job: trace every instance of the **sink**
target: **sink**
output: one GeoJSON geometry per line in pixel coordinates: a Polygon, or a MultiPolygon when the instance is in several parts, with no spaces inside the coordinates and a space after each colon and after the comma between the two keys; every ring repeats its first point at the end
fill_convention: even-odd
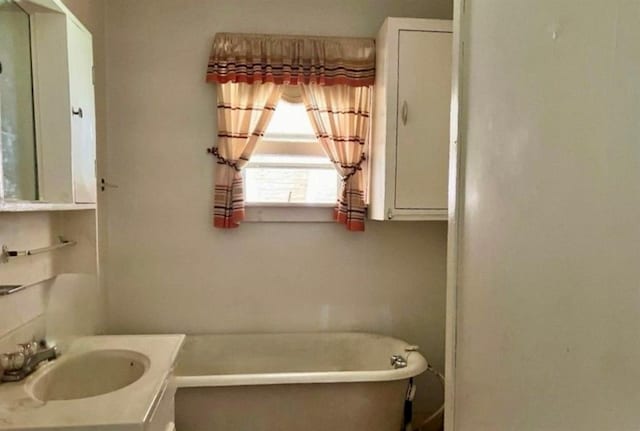
{"type": "Polygon", "coordinates": [[[34,397],[41,401],[71,400],[92,397],[109,393],[125,387],[140,379],[149,367],[149,360],[145,355],[129,350],[95,350],[89,352],[78,354],[68,357],[63,357],[50,364],[38,374],[31,384],[31,392],[34,397]]]}
{"type": "Polygon", "coordinates": [[[0,384],[0,430],[74,431],[136,429],[149,429],[150,421],[165,417],[159,406],[163,397],[172,398],[176,386],[170,380],[176,357],[184,340],[184,335],[159,334],[155,335],[103,335],[62,338],[57,340],[63,354],[57,359],[43,364],[23,381],[0,384]]]}

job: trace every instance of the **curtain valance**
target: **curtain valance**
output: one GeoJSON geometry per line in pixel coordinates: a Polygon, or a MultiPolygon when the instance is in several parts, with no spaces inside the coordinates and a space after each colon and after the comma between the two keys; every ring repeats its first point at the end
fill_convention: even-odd
{"type": "Polygon", "coordinates": [[[322,37],[227,33],[219,33],[215,35],[207,70],[207,81],[219,83],[268,83],[294,85],[299,84],[344,85],[357,87],[373,85],[375,73],[375,39],[363,38],[322,37]]]}

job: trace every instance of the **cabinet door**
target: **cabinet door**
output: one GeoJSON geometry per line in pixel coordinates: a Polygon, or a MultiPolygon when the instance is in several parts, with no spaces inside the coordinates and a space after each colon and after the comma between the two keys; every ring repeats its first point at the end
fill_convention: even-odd
{"type": "Polygon", "coordinates": [[[452,34],[447,32],[400,30],[399,37],[397,124],[395,196],[395,208],[400,209],[443,209],[447,207],[448,191],[449,129],[451,89],[451,62],[452,34]]]}
{"type": "Polygon", "coordinates": [[[72,109],[71,122],[74,200],[78,203],[96,203],[95,143],[95,119],[93,73],[93,56],[91,35],[72,21],[68,21],[69,76],[70,80],[70,97],[72,109]]]}

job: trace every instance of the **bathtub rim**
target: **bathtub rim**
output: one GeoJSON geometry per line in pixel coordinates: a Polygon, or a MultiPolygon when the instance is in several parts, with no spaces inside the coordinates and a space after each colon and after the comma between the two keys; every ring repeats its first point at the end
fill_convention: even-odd
{"type": "MultiPolygon", "coordinates": [[[[242,386],[288,384],[355,383],[378,382],[406,380],[419,375],[426,371],[429,363],[419,351],[407,352],[403,351],[399,354],[409,355],[407,366],[403,368],[378,370],[348,371],[320,371],[264,373],[192,375],[182,375],[174,373],[173,378],[178,388],[242,386]]],[[[222,336],[235,336],[278,335],[323,334],[375,336],[392,342],[400,343],[405,347],[412,345],[403,340],[385,335],[375,333],[354,331],[340,331],[336,332],[293,332],[218,334],[197,334],[187,335],[187,339],[191,337],[222,336]]]]}

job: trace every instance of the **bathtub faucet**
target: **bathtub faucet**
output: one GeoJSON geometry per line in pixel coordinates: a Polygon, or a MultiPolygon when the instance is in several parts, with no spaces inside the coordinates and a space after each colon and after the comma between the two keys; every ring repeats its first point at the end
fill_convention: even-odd
{"type": "Polygon", "coordinates": [[[391,366],[392,366],[396,369],[403,368],[407,367],[407,359],[402,356],[398,354],[395,354],[391,356],[390,361],[391,366]]]}
{"type": "Polygon", "coordinates": [[[390,364],[396,369],[400,368],[404,368],[407,366],[409,357],[412,354],[410,353],[419,351],[419,346],[415,345],[408,345],[403,349],[407,354],[405,358],[401,355],[397,354],[392,355],[390,359],[390,364]]]}

